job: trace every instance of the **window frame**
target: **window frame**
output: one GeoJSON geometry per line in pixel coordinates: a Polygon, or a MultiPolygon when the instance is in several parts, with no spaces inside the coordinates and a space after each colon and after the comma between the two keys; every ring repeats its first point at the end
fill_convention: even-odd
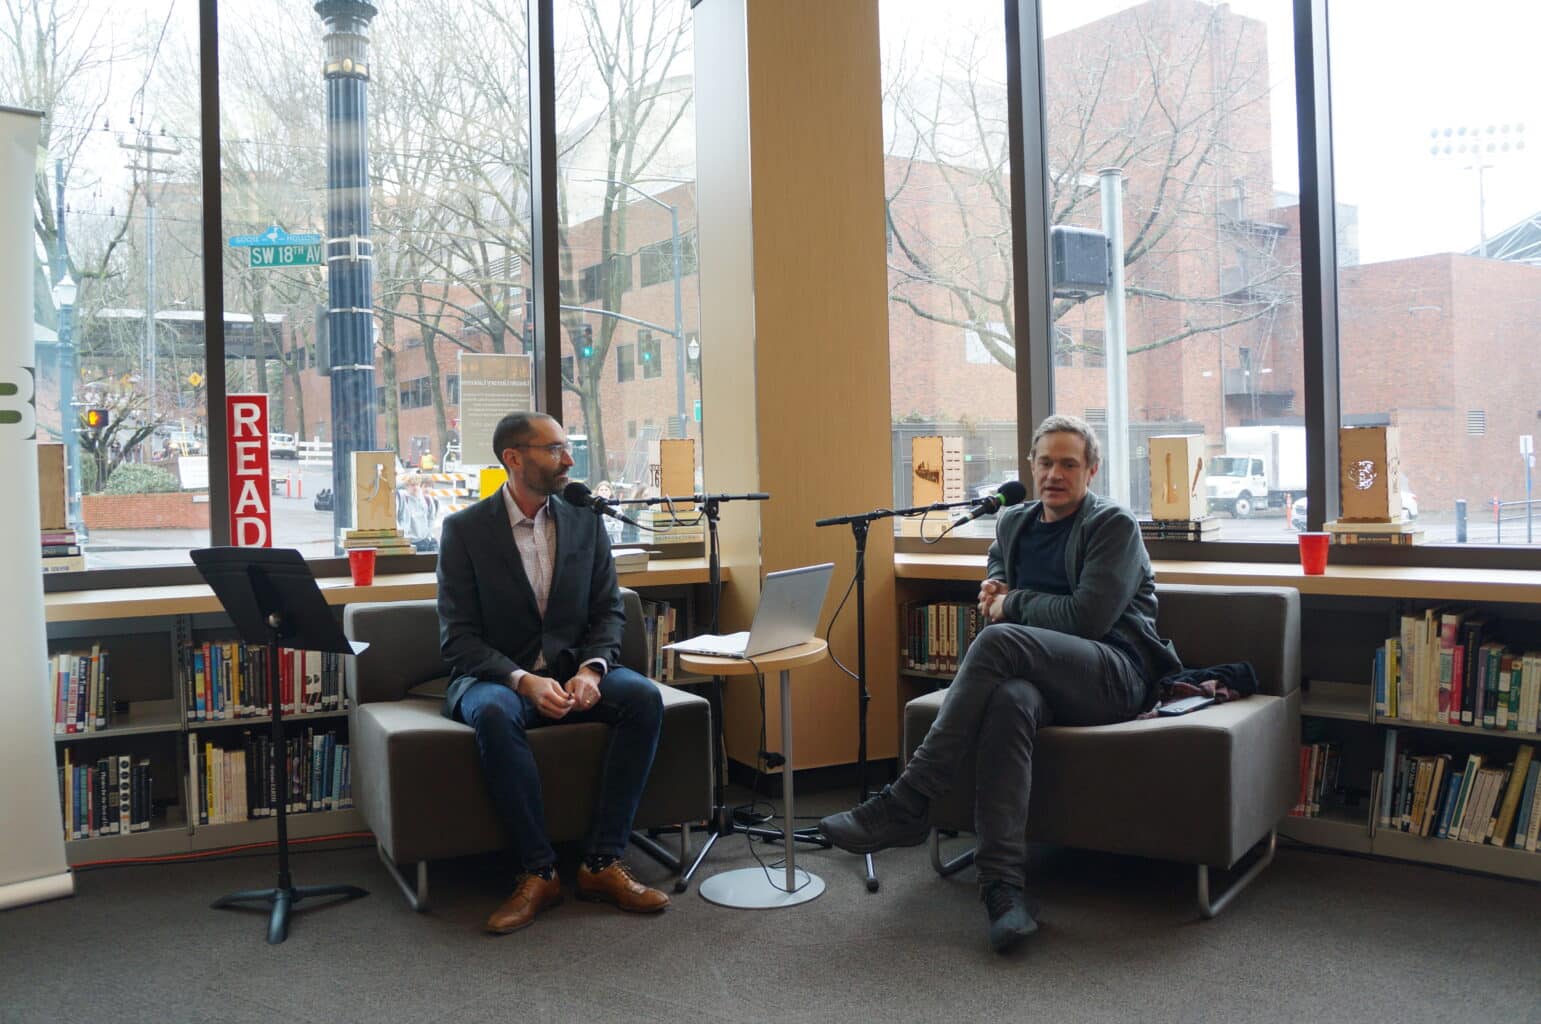
{"type": "MultiPolygon", "coordinates": [[[[1336,515],[1337,429],[1339,425],[1337,288],[1330,97],[1327,58],[1327,0],[1292,0],[1301,201],[1304,420],[1307,428],[1310,529],[1336,515]]],[[[1031,481],[1027,461],[1033,426],[1052,412],[1052,326],[1049,320],[1049,253],[1041,0],[1002,0],[1008,55],[1008,118],[1015,330],[1028,346],[1017,372],[1018,468],[1023,481],[1031,481]]],[[[557,126],[553,0],[525,0],[529,47],[532,314],[538,407],[561,415],[563,341],[558,254],[557,126]]],[[[223,260],[203,260],[210,465],[210,545],[229,543],[228,471],[222,411],[227,394],[223,260]]],[[[201,189],[204,212],[201,240],[205,253],[223,252],[218,0],[198,0],[201,189]]],[[[1357,547],[1335,551],[1334,560],[1342,564],[1541,569],[1541,548],[1422,545],[1405,548],[1357,547]]],[[[200,582],[194,567],[186,565],[91,570],[43,577],[45,593],[200,582]]],[[[1295,561],[1295,549],[1286,544],[1160,541],[1149,545],[1153,557],[1282,563],[1295,561]]],[[[984,551],[989,541],[947,539],[935,547],[898,536],[896,550],[984,551]]],[[[433,564],[433,555],[419,555],[382,565],[380,572],[421,572],[433,564]]],[[[680,235],[682,274],[699,272],[694,231],[680,235]]],[[[345,558],[311,559],[316,575],[339,577],[348,572],[345,558]]],[[[304,362],[318,363],[320,338],[307,347],[304,362]]],[[[627,261],[625,290],[634,286],[629,253],[616,256],[627,261]]]]}

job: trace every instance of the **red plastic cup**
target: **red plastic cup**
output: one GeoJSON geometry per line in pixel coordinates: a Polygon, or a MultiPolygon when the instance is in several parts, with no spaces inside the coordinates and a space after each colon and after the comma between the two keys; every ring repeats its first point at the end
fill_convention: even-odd
{"type": "Polygon", "coordinates": [[[1330,535],[1324,532],[1301,532],[1299,536],[1299,549],[1302,568],[1306,575],[1323,575],[1327,564],[1330,535]]]}
{"type": "Polygon", "coordinates": [[[376,549],[372,548],[350,549],[348,555],[352,581],[355,586],[367,586],[372,584],[375,572],[376,549]]]}

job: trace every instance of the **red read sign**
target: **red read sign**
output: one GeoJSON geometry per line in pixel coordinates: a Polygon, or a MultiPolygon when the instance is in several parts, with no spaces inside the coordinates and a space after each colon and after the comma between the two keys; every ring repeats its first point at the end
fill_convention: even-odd
{"type": "Polygon", "coordinates": [[[271,513],[270,458],[268,447],[268,396],[264,394],[235,394],[226,396],[227,453],[229,470],[231,543],[237,546],[271,547],[271,513]]]}

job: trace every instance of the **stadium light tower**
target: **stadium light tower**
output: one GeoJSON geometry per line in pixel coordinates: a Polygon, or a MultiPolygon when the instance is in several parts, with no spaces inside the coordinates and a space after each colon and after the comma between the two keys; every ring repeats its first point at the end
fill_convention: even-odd
{"type": "Polygon", "coordinates": [[[1485,171],[1498,165],[1496,161],[1519,155],[1524,149],[1525,124],[1508,122],[1481,127],[1461,125],[1432,128],[1429,133],[1429,153],[1432,158],[1463,161],[1463,169],[1476,171],[1478,188],[1479,240],[1479,255],[1484,258],[1488,256],[1485,220],[1485,171]]]}

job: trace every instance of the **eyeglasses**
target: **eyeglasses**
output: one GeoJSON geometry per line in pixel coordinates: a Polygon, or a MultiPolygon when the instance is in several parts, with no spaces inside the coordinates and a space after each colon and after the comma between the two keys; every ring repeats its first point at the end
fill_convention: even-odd
{"type": "Polygon", "coordinates": [[[565,442],[548,444],[517,444],[513,447],[541,450],[554,457],[559,457],[571,454],[571,445],[565,442]]]}

